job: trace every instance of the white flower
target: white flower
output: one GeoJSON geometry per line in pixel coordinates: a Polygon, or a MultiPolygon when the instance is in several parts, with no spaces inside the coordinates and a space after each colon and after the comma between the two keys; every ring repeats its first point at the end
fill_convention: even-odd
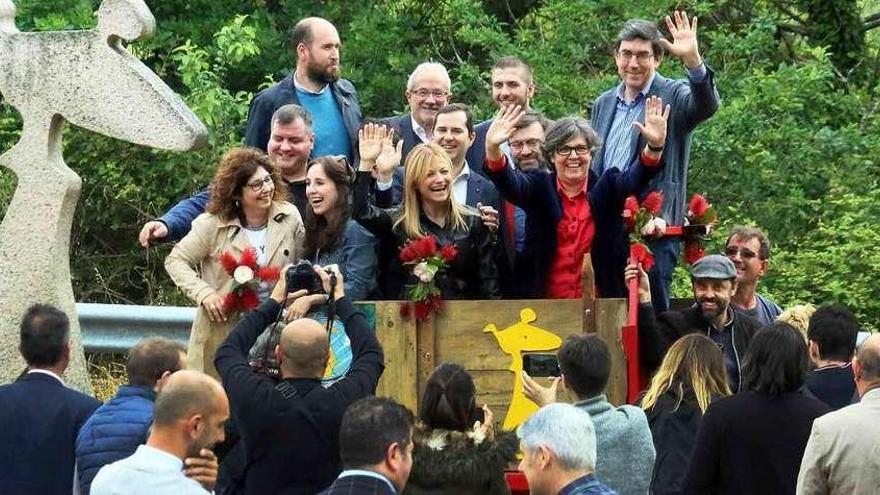
{"type": "Polygon", "coordinates": [[[642,228],[640,232],[644,236],[655,236],[659,237],[665,234],[666,228],[666,222],[661,218],[655,217],[648,221],[642,228]]]}
{"type": "Polygon", "coordinates": [[[426,443],[426,445],[429,449],[437,451],[441,451],[445,448],[446,444],[447,434],[445,431],[436,431],[436,429],[426,443]]]}
{"type": "Polygon", "coordinates": [[[483,425],[480,421],[476,421],[473,426],[471,430],[467,432],[467,436],[477,445],[480,445],[486,438],[487,434],[487,430],[486,425],[483,425]]]}
{"type": "Polygon", "coordinates": [[[239,284],[244,284],[251,281],[254,277],[254,271],[250,267],[242,265],[243,266],[239,266],[234,270],[233,275],[234,280],[239,284]]]}
{"type": "Polygon", "coordinates": [[[413,273],[414,275],[419,278],[420,282],[429,283],[434,279],[435,272],[429,268],[427,262],[422,261],[414,266],[413,273]]]}

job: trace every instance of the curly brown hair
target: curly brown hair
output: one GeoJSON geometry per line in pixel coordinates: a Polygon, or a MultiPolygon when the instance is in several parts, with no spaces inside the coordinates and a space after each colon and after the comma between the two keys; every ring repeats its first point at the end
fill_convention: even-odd
{"type": "Polygon", "coordinates": [[[256,173],[259,168],[263,168],[270,173],[275,187],[273,201],[287,201],[288,189],[281,180],[277,170],[264,152],[255,148],[244,147],[231,149],[221,158],[220,163],[211,184],[210,199],[205,210],[227,221],[240,216],[241,208],[239,201],[242,196],[242,191],[251,177],[256,173]]]}

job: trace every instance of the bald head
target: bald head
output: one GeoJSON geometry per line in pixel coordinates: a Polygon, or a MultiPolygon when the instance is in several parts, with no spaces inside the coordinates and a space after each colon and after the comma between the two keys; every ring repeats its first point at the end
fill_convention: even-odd
{"type": "Polygon", "coordinates": [[[154,404],[154,425],[159,426],[166,426],[173,425],[194,415],[212,415],[228,411],[228,401],[222,386],[213,378],[199,371],[182,370],[174,373],[170,376],[166,385],[158,395],[154,404]]]}
{"type": "Polygon", "coordinates": [[[325,19],[318,17],[308,17],[302,19],[296,24],[291,32],[289,41],[292,50],[296,52],[297,48],[300,44],[309,45],[315,40],[315,31],[324,31],[331,30],[336,33],[336,27],[325,19]]]}
{"type": "Polygon", "coordinates": [[[880,333],[876,333],[867,338],[859,348],[857,352],[856,357],[860,371],[858,374],[861,381],[871,383],[880,384],[880,333]]]}
{"type": "Polygon", "coordinates": [[[306,318],[301,318],[290,323],[283,329],[279,344],[282,375],[286,377],[322,377],[329,357],[329,337],[324,325],[314,320],[306,318]]]}

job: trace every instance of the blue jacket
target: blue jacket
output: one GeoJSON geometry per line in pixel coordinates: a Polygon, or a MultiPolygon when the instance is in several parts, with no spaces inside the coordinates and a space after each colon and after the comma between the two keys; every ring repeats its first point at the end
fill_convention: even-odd
{"type": "MultiPolygon", "coordinates": [[[[661,191],[664,195],[662,215],[669,225],[681,225],[687,210],[686,196],[692,132],[698,124],[710,118],[720,106],[720,98],[715,85],[714,72],[706,66],[707,75],[702,81],[672,80],[657,74],[645,98],[656,95],[662,98],[664,103],[672,105],[663,155],[664,167],[653,179],[647,189],[661,191]]],[[[591,125],[605,142],[608,136],[615,116],[619,85],[598,96],[594,103],[591,114],[591,125]]],[[[646,142],[637,129],[632,129],[633,159],[637,158],[646,142]]],[[[604,153],[598,152],[591,166],[596,171],[603,171],[604,153]]],[[[644,122],[643,114],[638,121],[644,122]]]]}
{"type": "MultiPolygon", "coordinates": [[[[563,206],[557,190],[557,176],[555,171],[549,173],[539,170],[522,171],[508,166],[505,159],[505,165],[502,170],[495,172],[486,167],[486,171],[501,193],[502,197],[526,211],[526,243],[521,257],[517,259],[517,265],[532,267],[522,282],[529,298],[539,298],[545,296],[548,273],[557,249],[557,225],[563,216],[563,206]]],[[[591,169],[588,179],[588,199],[595,228],[595,233],[590,253],[595,276],[595,282],[602,297],[626,297],[627,292],[623,276],[629,251],[627,236],[622,218],[622,211],[625,198],[642,188],[659,166],[650,168],[643,166],[638,159],[624,172],[612,168],[599,177],[591,169]]]]}
{"type": "Polygon", "coordinates": [[[342,271],[346,296],[353,300],[362,300],[375,295],[378,289],[377,280],[378,257],[377,259],[378,241],[373,235],[353,219],[349,219],[341,239],[336,247],[331,251],[320,252],[312,261],[321,266],[337,264],[342,271]]]}
{"type": "Polygon", "coordinates": [[[119,388],[118,392],[110,401],[98,408],[83,426],[76,440],[76,459],[82,495],[88,495],[92,481],[99,470],[104,466],[132,455],[138,446],[146,442],[153,415],[153,405],[156,395],[152,389],[141,386],[126,385],[119,388]]]}
{"type": "Polygon", "coordinates": [[[71,494],[73,487],[75,455],[74,448],[76,437],[81,427],[100,404],[96,399],[66,387],[56,378],[40,373],[32,372],[21,377],[14,383],[0,386],[0,494],[39,495],[71,494]]]}
{"type": "MultiPolygon", "coordinates": [[[[245,136],[245,145],[259,148],[265,151],[270,137],[271,117],[277,109],[286,104],[299,104],[293,80],[293,74],[290,74],[280,82],[259,92],[253,99],[250,105],[245,136]]],[[[340,79],[330,84],[330,88],[342,112],[344,122],[352,146],[353,166],[356,170],[359,162],[358,139],[358,133],[361,126],[362,116],[355,88],[349,80],[340,79]]]]}

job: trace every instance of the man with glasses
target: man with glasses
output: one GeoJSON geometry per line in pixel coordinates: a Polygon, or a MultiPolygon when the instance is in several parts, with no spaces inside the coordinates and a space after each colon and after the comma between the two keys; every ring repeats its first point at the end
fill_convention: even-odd
{"type": "Polygon", "coordinates": [[[385,123],[392,126],[403,143],[402,148],[402,156],[404,160],[412,148],[421,143],[431,142],[433,135],[434,122],[439,109],[446,105],[452,100],[451,87],[451,81],[446,68],[442,64],[434,62],[423,62],[417,66],[409,76],[405,93],[410,112],[400,116],[384,119],[385,123]]]}
{"type": "Polygon", "coordinates": [[[726,244],[725,254],[734,264],[736,268],[737,289],[731,300],[731,307],[738,312],[756,318],[763,326],[772,322],[782,313],[782,309],[774,302],[756,292],[757,283],[766,273],[769,267],[770,246],[769,239],[763,231],[755,227],[735,226],[732,230],[726,244]]]}
{"type": "MultiPolygon", "coordinates": [[[[597,97],[592,108],[592,124],[602,138],[604,146],[594,159],[593,167],[598,174],[612,168],[625,169],[647,143],[633,128],[634,123],[644,121],[645,103],[650,96],[658,96],[671,105],[673,109],[665,142],[659,144],[657,151],[663,151],[664,166],[646,190],[658,190],[664,193],[663,217],[669,225],[680,225],[686,213],[687,172],[691,145],[691,133],[697,125],[711,117],[719,107],[719,96],[716,89],[713,72],[703,62],[697,43],[697,18],[689,21],[686,13],[676,11],[671,18],[667,16],[665,20],[673,41],[662,39],[655,23],[643,20],[628,20],[619,33],[615,45],[614,57],[621,83],[597,97]],[[687,80],[668,79],[657,73],[665,52],[682,60],[687,70],[687,80]]],[[[680,240],[662,237],[650,244],[655,260],[655,268],[649,273],[655,308],[660,312],[669,308],[669,288],[680,248],[680,240]]]]}

